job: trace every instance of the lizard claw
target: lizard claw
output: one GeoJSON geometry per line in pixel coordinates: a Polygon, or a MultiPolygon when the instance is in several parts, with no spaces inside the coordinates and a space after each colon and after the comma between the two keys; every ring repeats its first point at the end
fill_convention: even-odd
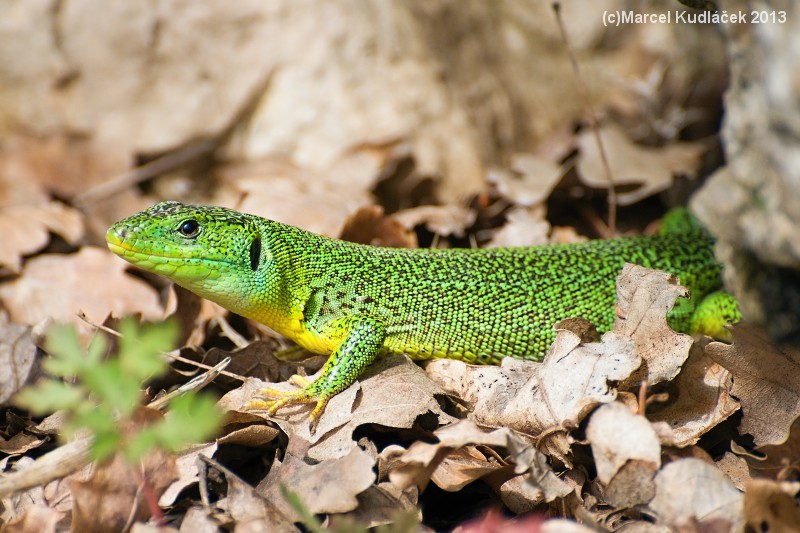
{"type": "Polygon", "coordinates": [[[270,388],[259,389],[254,398],[245,405],[245,410],[265,410],[271,417],[281,408],[295,405],[316,404],[309,416],[311,433],[313,433],[318,421],[330,398],[310,393],[307,389],[309,383],[303,376],[292,376],[289,381],[304,387],[298,390],[290,391],[282,391],[270,388]]]}

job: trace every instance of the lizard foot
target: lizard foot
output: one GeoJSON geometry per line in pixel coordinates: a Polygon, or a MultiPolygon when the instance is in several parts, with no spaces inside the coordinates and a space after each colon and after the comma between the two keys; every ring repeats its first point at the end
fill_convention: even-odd
{"type": "Polygon", "coordinates": [[[290,378],[290,382],[303,388],[292,391],[283,391],[270,388],[266,388],[258,390],[253,399],[245,405],[245,410],[266,410],[269,415],[273,415],[281,408],[295,405],[316,404],[309,416],[311,432],[313,432],[320,417],[331,397],[322,394],[309,392],[310,384],[306,378],[297,375],[290,378]]]}

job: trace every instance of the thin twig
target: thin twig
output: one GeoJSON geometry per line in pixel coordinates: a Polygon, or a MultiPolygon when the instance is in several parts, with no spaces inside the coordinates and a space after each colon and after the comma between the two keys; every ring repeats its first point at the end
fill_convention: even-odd
{"type": "Polygon", "coordinates": [[[616,235],[616,211],[617,201],[613,177],[599,130],[598,121],[593,107],[591,103],[584,79],[581,74],[576,56],[571,46],[561,15],[561,7],[559,2],[553,2],[552,6],[567,54],[570,60],[576,79],[580,96],[583,102],[601,157],[609,188],[608,201],[608,226],[611,236],[616,235]]]}

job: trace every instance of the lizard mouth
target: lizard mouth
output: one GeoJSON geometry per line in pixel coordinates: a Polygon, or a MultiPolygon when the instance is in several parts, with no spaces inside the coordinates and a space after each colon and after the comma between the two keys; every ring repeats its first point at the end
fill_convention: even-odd
{"type": "MultiPolygon", "coordinates": [[[[112,226],[106,233],[106,242],[107,246],[111,252],[135,265],[148,269],[144,264],[153,260],[167,264],[172,264],[173,267],[180,266],[188,260],[196,259],[178,254],[158,253],[151,246],[149,250],[146,250],[147,246],[137,246],[131,243],[132,239],[125,239],[124,230],[120,230],[112,226]]],[[[229,264],[230,262],[223,259],[210,258],[206,257],[201,260],[206,263],[212,263],[216,264],[220,263],[229,264]]]]}

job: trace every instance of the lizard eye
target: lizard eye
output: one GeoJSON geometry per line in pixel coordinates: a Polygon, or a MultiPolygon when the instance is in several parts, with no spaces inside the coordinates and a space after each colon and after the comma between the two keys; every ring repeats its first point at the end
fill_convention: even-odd
{"type": "Polygon", "coordinates": [[[184,237],[195,237],[199,233],[200,225],[196,220],[190,219],[181,223],[178,230],[184,237]]]}

